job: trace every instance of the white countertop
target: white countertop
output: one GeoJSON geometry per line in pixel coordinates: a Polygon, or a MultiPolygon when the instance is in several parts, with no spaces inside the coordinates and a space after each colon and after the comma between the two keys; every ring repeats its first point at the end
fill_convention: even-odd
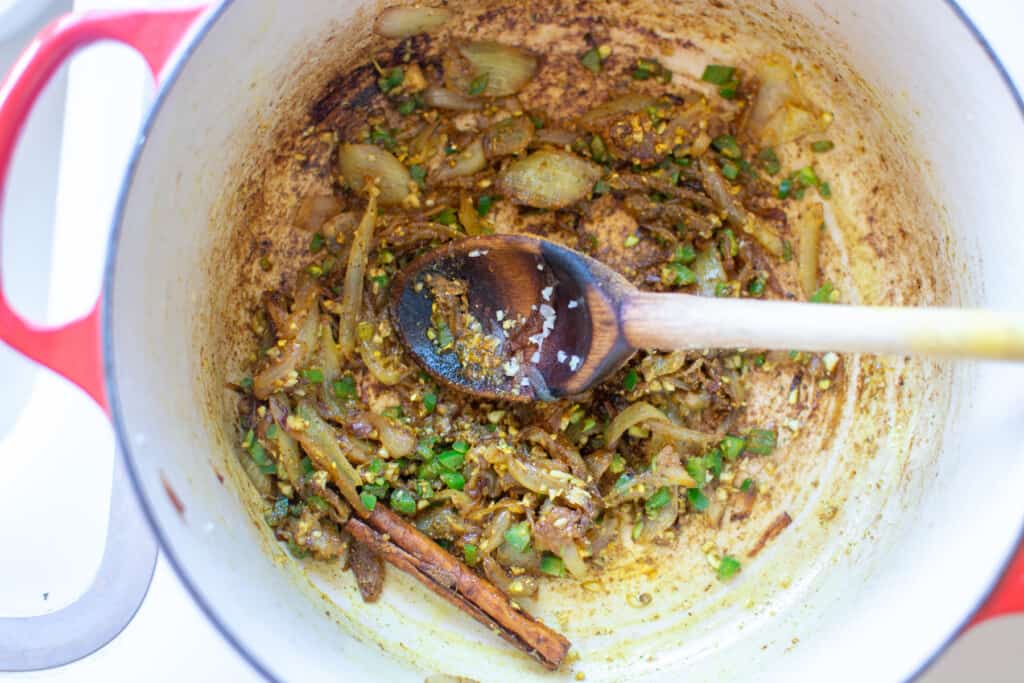
{"type": "MultiPolygon", "coordinates": [[[[66,70],[55,80],[35,112],[16,160],[13,183],[27,191],[9,193],[4,215],[3,259],[6,285],[15,292],[14,305],[36,320],[58,321],[87,310],[98,292],[105,234],[124,162],[148,93],[140,61],[125,48],[104,45],[76,58],[68,80],[66,70]],[[56,269],[65,273],[64,282],[76,282],[75,288],[62,288],[44,275],[56,269]],[[15,260],[33,263],[33,268],[11,268],[15,260]],[[140,84],[126,92],[121,83],[140,84]],[[65,107],[76,115],[64,120],[65,107]],[[105,83],[105,91],[97,92],[96,83],[105,83]]],[[[91,580],[99,561],[108,510],[103,499],[109,487],[113,438],[102,415],[84,397],[61,381],[37,370],[0,344],[0,370],[12,386],[28,388],[26,392],[0,392],[0,520],[0,546],[20,549],[0,563],[0,616],[23,616],[53,611],[74,600],[91,580]],[[77,482],[76,491],[66,496],[45,496],[45,502],[66,507],[50,528],[27,524],[27,511],[38,504],[54,477],[77,482]],[[58,462],[38,457],[43,450],[65,454],[58,462]],[[58,414],[67,432],[46,428],[58,414]]],[[[0,675],[0,683],[11,681],[247,681],[259,679],[202,615],[165,561],[160,559],[148,596],[134,620],[110,645],[81,661],[50,671],[0,675]]],[[[925,683],[975,680],[998,683],[1024,681],[1024,615],[986,623],[961,637],[921,679],[925,683]]],[[[1024,3],[1019,0],[961,0],[960,4],[986,36],[1018,84],[1024,88],[1024,46],[1019,35],[1024,23],[1024,3]]],[[[7,39],[0,30],[0,73],[5,70],[40,24],[36,22],[7,39]]],[[[76,8],[195,4],[176,0],[75,0],[76,8]]],[[[46,6],[48,18],[72,5],[72,0],[27,0],[46,6]]],[[[902,0],[926,5],[938,0],[902,0]]],[[[0,0],[1,12],[12,0],[0,0]]]]}

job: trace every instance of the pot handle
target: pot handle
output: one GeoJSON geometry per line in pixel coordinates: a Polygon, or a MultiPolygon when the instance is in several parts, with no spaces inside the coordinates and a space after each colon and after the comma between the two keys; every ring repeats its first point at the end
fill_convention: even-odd
{"type": "Polygon", "coordinates": [[[995,590],[991,593],[987,601],[974,616],[968,627],[972,627],[984,621],[1009,614],[1024,614],[1024,544],[1022,544],[1008,566],[995,590]]]}
{"type": "MultiPolygon", "coordinates": [[[[0,89],[0,207],[3,200],[7,176],[17,139],[39,94],[57,69],[78,49],[99,41],[114,40],[134,47],[144,58],[157,79],[172,52],[203,8],[167,11],[93,12],[66,15],[54,21],[35,37],[14,65],[0,89]]],[[[34,325],[17,314],[9,304],[0,276],[0,340],[29,358],[65,377],[83,389],[109,414],[103,376],[100,343],[100,302],[85,316],[62,326],[44,327],[34,325]]]]}
{"type": "MultiPolygon", "coordinates": [[[[98,573],[87,591],[74,603],[56,612],[34,617],[0,618],[0,671],[29,671],[59,666],[88,655],[112,640],[132,619],[148,589],[156,561],[157,547],[128,481],[122,457],[115,458],[107,541],[98,573]]],[[[80,48],[100,41],[115,40],[139,51],[157,80],[180,42],[205,8],[68,14],[51,23],[33,39],[0,86],[0,209],[16,141],[40,92],[61,64],[80,48]]],[[[110,416],[102,368],[100,301],[84,317],[63,325],[51,327],[38,326],[22,318],[9,304],[0,274],[0,341],[81,387],[110,416]]]]}

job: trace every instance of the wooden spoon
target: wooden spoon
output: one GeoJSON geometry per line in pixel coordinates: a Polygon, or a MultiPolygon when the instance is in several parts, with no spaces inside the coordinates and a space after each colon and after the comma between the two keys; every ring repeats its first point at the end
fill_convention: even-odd
{"type": "Polygon", "coordinates": [[[948,308],[876,307],[728,298],[641,292],[605,265],[578,252],[541,239],[517,235],[496,235],[457,241],[419,257],[400,273],[391,291],[391,314],[403,342],[424,369],[444,384],[484,398],[514,400],[550,400],[587,391],[623,365],[639,349],[680,350],[709,348],[925,354],[950,357],[1024,360],[1024,314],[948,308]]]}

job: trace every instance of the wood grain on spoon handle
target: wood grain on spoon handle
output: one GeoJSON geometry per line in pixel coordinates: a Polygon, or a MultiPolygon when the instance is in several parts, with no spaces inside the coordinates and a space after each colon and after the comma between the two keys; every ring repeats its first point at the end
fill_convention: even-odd
{"type": "Polygon", "coordinates": [[[882,353],[917,353],[940,356],[1024,360],[1024,313],[945,308],[878,307],[742,299],[708,298],[686,295],[635,293],[624,299],[621,310],[622,330],[631,347],[668,350],[714,348],[760,348],[820,351],[882,353]]]}

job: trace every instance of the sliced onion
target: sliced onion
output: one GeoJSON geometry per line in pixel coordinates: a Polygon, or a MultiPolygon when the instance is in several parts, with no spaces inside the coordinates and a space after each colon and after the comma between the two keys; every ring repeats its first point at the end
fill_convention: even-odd
{"type": "Polygon", "coordinates": [[[533,138],[535,128],[531,120],[524,116],[514,116],[492,125],[484,134],[483,139],[484,152],[488,159],[519,154],[526,150],[533,138]]]}
{"type": "Polygon", "coordinates": [[[489,556],[485,556],[481,562],[487,579],[508,595],[514,597],[532,596],[537,591],[537,582],[535,578],[524,574],[513,579],[508,574],[496,561],[489,556]]]}
{"type": "Polygon", "coordinates": [[[354,235],[347,266],[339,318],[339,347],[346,357],[351,358],[354,351],[356,338],[355,329],[357,318],[362,301],[364,275],[377,216],[377,191],[375,186],[371,185],[369,191],[369,199],[366,210],[354,235]]]}
{"type": "Polygon", "coordinates": [[[774,256],[781,257],[784,249],[781,237],[768,228],[745,210],[730,192],[722,175],[716,164],[706,159],[700,159],[700,165],[705,189],[718,206],[725,211],[728,223],[751,235],[763,248],[774,256]]]}
{"type": "Polygon", "coordinates": [[[726,281],[727,277],[717,249],[713,246],[699,252],[691,267],[695,275],[698,293],[702,296],[715,297],[716,283],[726,281]]]}
{"type": "Polygon", "coordinates": [[[356,490],[362,483],[359,473],[346,458],[334,436],[334,431],[319,415],[313,406],[307,401],[301,401],[297,407],[296,415],[304,421],[306,425],[304,429],[289,430],[290,434],[300,443],[316,468],[325,471],[346,500],[357,510],[365,514],[366,510],[356,490]]]}
{"type": "Polygon", "coordinates": [[[285,431],[285,422],[288,412],[287,402],[281,397],[272,395],[269,400],[269,407],[270,413],[278,427],[268,441],[272,443],[279,466],[279,473],[294,486],[298,486],[302,473],[297,442],[285,431]]]}
{"type": "Polygon", "coordinates": [[[258,399],[265,399],[277,390],[286,389],[295,384],[299,368],[305,365],[310,354],[315,352],[317,344],[316,326],[319,318],[319,308],[317,304],[318,293],[316,287],[310,283],[306,283],[297,296],[293,311],[283,323],[278,331],[280,336],[285,339],[292,339],[282,347],[278,347],[280,352],[276,359],[266,368],[254,376],[253,393],[258,399]]]}
{"type": "Polygon", "coordinates": [[[451,13],[447,9],[439,7],[391,7],[382,11],[378,17],[374,30],[383,37],[401,39],[421,33],[428,32],[441,26],[449,19],[451,13]]]}
{"type": "Polygon", "coordinates": [[[460,204],[458,212],[459,223],[463,226],[468,236],[478,236],[483,232],[480,223],[480,217],[470,195],[466,193],[462,193],[460,197],[460,204]]]}
{"type": "Polygon", "coordinates": [[[306,197],[299,205],[294,218],[293,224],[303,230],[314,232],[320,231],[323,226],[327,221],[340,213],[342,206],[341,202],[332,194],[313,194],[306,197]]]}
{"type": "Polygon", "coordinates": [[[340,360],[337,343],[334,338],[330,322],[327,317],[322,316],[320,321],[319,330],[320,335],[318,353],[318,361],[323,377],[320,387],[320,400],[332,408],[331,413],[338,413],[332,384],[340,377],[340,360]]]}
{"type": "Polygon", "coordinates": [[[511,527],[512,521],[511,513],[506,509],[502,509],[495,513],[491,518],[486,525],[478,545],[481,553],[487,554],[494,550],[504,542],[504,534],[511,527]]]}
{"type": "Polygon", "coordinates": [[[412,180],[409,170],[390,153],[374,145],[364,144],[344,144],[339,147],[338,158],[338,171],[348,185],[358,193],[363,193],[366,189],[368,177],[374,182],[379,190],[381,205],[398,205],[406,202],[411,195],[415,195],[417,185],[412,180]]]}
{"type": "Polygon", "coordinates": [[[603,174],[601,167],[572,153],[554,149],[541,149],[524,158],[513,162],[498,176],[497,187],[502,193],[520,203],[539,208],[552,209],[564,208],[590,195],[593,187],[603,174]]]}
{"type": "Polygon", "coordinates": [[[407,369],[398,358],[386,358],[381,351],[368,341],[359,341],[359,354],[370,373],[376,380],[385,385],[392,386],[399,383],[406,374],[407,369]]]}
{"type": "Polygon", "coordinates": [[[468,43],[458,47],[457,52],[460,59],[450,57],[445,60],[445,74],[449,87],[459,92],[468,92],[475,79],[486,75],[486,86],[480,95],[488,97],[501,97],[515,94],[520,90],[533,78],[538,66],[538,57],[527,51],[519,48],[490,41],[468,43]]]}
{"type": "Polygon", "coordinates": [[[796,76],[788,60],[778,55],[769,55],[758,62],[755,69],[759,82],[758,93],[747,120],[747,125],[752,135],[764,146],[774,146],[795,140],[808,133],[823,130],[827,127],[829,119],[821,115],[817,108],[804,96],[796,76]]]}
{"type": "Polygon", "coordinates": [[[539,569],[540,561],[540,554],[532,547],[528,547],[525,551],[520,551],[506,543],[502,543],[495,551],[494,555],[499,563],[507,567],[521,567],[525,569],[535,571],[539,569]]]}
{"type": "Polygon", "coordinates": [[[824,220],[823,206],[819,203],[813,203],[804,211],[800,221],[799,230],[798,259],[798,268],[800,282],[806,296],[811,296],[817,288],[821,230],[824,220]]]}
{"type": "Polygon", "coordinates": [[[682,442],[705,444],[714,439],[715,435],[683,427],[672,422],[668,416],[652,405],[644,401],[640,401],[631,405],[617,415],[607,427],[605,433],[606,447],[611,448],[616,444],[621,436],[632,426],[645,422],[650,429],[682,442]]]}
{"type": "Polygon", "coordinates": [[[640,401],[632,404],[618,414],[608,425],[605,430],[605,443],[607,448],[614,448],[621,436],[631,427],[647,420],[653,420],[668,421],[667,416],[662,412],[646,401],[640,401]]]}
{"type": "Polygon", "coordinates": [[[278,347],[280,352],[276,359],[263,370],[254,376],[253,393],[259,399],[265,399],[275,392],[289,387],[297,381],[298,368],[304,363],[307,353],[307,347],[299,341],[287,342],[284,347],[278,347]]]}
{"type": "Polygon", "coordinates": [[[674,487],[670,487],[670,501],[657,511],[653,517],[644,517],[643,526],[638,541],[642,543],[648,543],[652,541],[662,533],[673,526],[679,514],[678,490],[674,487]]]}
{"type": "Polygon", "coordinates": [[[381,443],[392,458],[404,457],[412,453],[416,445],[416,438],[413,433],[401,426],[393,423],[387,417],[368,411],[364,411],[359,414],[361,418],[373,425],[377,431],[381,443]]]}
{"type": "Polygon", "coordinates": [[[657,104],[657,98],[637,93],[629,93],[605,102],[589,110],[580,117],[579,122],[582,127],[593,132],[597,132],[611,122],[623,116],[643,111],[647,108],[657,104]]]}
{"type": "Polygon", "coordinates": [[[483,169],[487,164],[481,139],[476,139],[464,149],[444,160],[431,174],[431,180],[442,183],[446,181],[475,174],[483,169]]]}
{"type": "Polygon", "coordinates": [[[577,133],[565,129],[549,128],[544,128],[534,132],[533,143],[536,147],[539,144],[546,144],[561,147],[571,146],[579,136],[577,133]]]}
{"type": "Polygon", "coordinates": [[[483,104],[480,100],[474,99],[455,91],[439,87],[430,86],[422,94],[423,101],[426,105],[433,108],[458,111],[470,111],[482,108],[483,104]]]}
{"type": "Polygon", "coordinates": [[[588,572],[587,567],[574,542],[568,542],[558,550],[558,554],[562,560],[565,567],[576,579],[580,579],[585,578],[588,572]]]}
{"type": "Polygon", "coordinates": [[[589,475],[590,471],[577,450],[558,437],[537,426],[531,426],[521,432],[520,437],[528,442],[541,445],[550,455],[567,465],[576,477],[583,479],[589,475]]]}
{"type": "Polygon", "coordinates": [[[748,221],[748,215],[746,211],[736,200],[730,192],[722,175],[716,164],[706,159],[700,159],[700,165],[705,189],[720,209],[724,210],[729,223],[738,228],[745,228],[748,221]]]}
{"type": "Polygon", "coordinates": [[[717,434],[704,432],[684,427],[673,422],[652,421],[647,424],[651,431],[667,437],[677,444],[681,443],[697,445],[706,445],[712,442],[717,438],[717,434]]]}

